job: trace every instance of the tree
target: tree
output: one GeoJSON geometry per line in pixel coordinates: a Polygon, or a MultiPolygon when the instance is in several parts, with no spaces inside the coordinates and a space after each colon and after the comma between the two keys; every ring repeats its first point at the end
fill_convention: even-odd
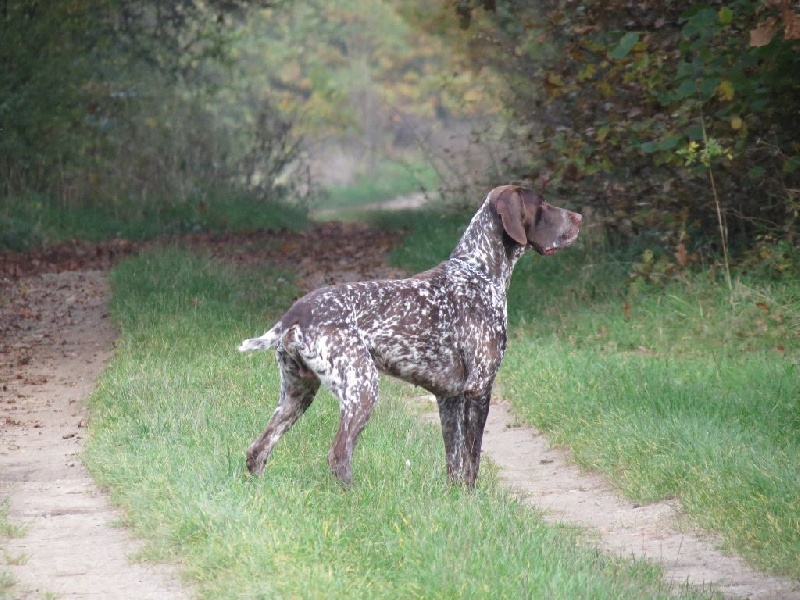
{"type": "Polygon", "coordinates": [[[250,9],[271,6],[273,2],[234,0],[174,0],[163,2],[140,0],[70,1],[4,0],[0,12],[0,177],[5,184],[5,199],[31,192],[57,197],[65,207],[77,203],[151,202],[199,202],[215,188],[227,187],[265,196],[279,192],[279,174],[297,153],[289,122],[263,98],[234,101],[218,92],[231,84],[230,55],[239,19],[250,9]]]}

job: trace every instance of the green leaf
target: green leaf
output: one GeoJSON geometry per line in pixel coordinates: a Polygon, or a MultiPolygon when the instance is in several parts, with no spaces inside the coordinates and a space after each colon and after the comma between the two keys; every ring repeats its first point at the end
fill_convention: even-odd
{"type": "Polygon", "coordinates": [[[617,47],[609,53],[610,57],[616,60],[624,59],[630,52],[634,45],[638,42],[640,33],[636,32],[627,32],[621,39],[617,47]]]}
{"type": "Polygon", "coordinates": [[[662,139],[658,146],[662,150],[669,150],[673,149],[677,146],[681,139],[681,137],[677,135],[671,135],[662,139]]]}
{"type": "Polygon", "coordinates": [[[641,150],[647,154],[651,154],[659,150],[657,142],[645,142],[640,145],[641,150]]]}
{"type": "Polygon", "coordinates": [[[699,141],[703,139],[703,130],[702,126],[698,125],[693,125],[686,128],[685,135],[691,140],[699,141]]]}
{"type": "Polygon", "coordinates": [[[688,97],[693,96],[697,90],[697,86],[694,80],[688,79],[682,81],[676,93],[677,99],[684,99],[688,97]]]}
{"type": "Polygon", "coordinates": [[[685,20],[685,24],[682,32],[685,37],[689,37],[696,35],[707,37],[713,34],[718,18],[717,11],[711,8],[706,7],[699,10],[685,20]]]}
{"type": "Polygon", "coordinates": [[[709,78],[705,78],[700,82],[699,87],[700,96],[702,101],[707,101],[713,96],[721,82],[719,78],[715,77],[711,77],[709,78]]]}
{"type": "Polygon", "coordinates": [[[719,22],[723,25],[727,25],[731,24],[733,17],[733,11],[727,7],[722,7],[718,12],[718,18],[719,22]]]}
{"type": "Polygon", "coordinates": [[[793,173],[800,168],[800,156],[795,155],[789,158],[783,163],[782,168],[783,173],[793,173]]]}

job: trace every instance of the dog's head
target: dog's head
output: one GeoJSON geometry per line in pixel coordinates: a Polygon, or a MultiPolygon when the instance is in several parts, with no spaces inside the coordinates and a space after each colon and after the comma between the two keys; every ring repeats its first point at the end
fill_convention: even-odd
{"type": "Polygon", "coordinates": [[[532,248],[540,254],[549,256],[558,249],[568,246],[576,239],[580,229],[582,217],[577,213],[550,205],[544,201],[543,197],[534,190],[516,186],[502,186],[494,189],[490,200],[501,218],[504,230],[513,241],[521,245],[532,248]]]}

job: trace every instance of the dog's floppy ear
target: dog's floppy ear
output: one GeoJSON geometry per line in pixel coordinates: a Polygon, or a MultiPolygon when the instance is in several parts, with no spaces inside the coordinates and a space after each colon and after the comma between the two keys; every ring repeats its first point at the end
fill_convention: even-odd
{"type": "Polygon", "coordinates": [[[521,188],[509,187],[504,188],[495,196],[494,201],[495,209],[501,218],[504,230],[514,241],[524,246],[528,243],[524,221],[524,214],[525,210],[524,203],[521,193],[521,188]]]}

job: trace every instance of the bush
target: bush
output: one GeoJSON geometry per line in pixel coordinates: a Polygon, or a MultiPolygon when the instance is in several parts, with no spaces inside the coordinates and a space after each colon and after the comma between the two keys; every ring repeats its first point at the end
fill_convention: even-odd
{"type": "Polygon", "coordinates": [[[733,246],[746,247],[758,233],[792,244],[796,241],[796,223],[800,202],[800,119],[800,81],[795,76],[799,63],[800,18],[789,1],[681,2],[615,0],[541,3],[532,1],[459,3],[473,6],[469,26],[474,32],[475,55],[487,60],[506,77],[502,93],[513,113],[512,135],[524,158],[513,169],[518,178],[550,182],[548,187],[594,209],[595,219],[602,222],[612,242],[645,241],[645,245],[674,249],[683,242],[692,251],[714,253],[720,246],[719,226],[708,174],[713,169],[724,224],[733,246]]]}

